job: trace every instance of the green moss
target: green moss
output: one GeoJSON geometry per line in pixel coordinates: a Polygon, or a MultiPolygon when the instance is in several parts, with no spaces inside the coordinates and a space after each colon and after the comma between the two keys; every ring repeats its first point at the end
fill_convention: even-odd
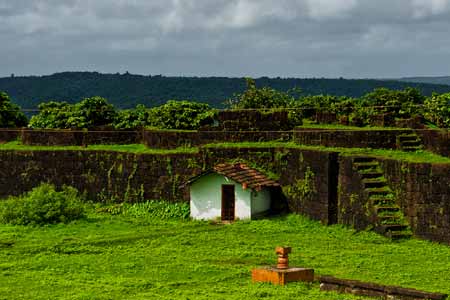
{"type": "Polygon", "coordinates": [[[294,211],[298,211],[299,209],[305,201],[311,201],[313,197],[317,192],[315,185],[315,175],[308,166],[303,179],[298,179],[294,184],[282,187],[283,192],[290,201],[289,202],[292,207],[294,211]]]}

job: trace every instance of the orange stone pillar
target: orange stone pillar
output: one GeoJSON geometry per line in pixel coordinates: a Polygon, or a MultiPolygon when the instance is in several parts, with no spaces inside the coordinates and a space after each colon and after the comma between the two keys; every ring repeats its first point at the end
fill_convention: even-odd
{"type": "Polygon", "coordinates": [[[273,284],[280,285],[284,285],[290,282],[300,281],[311,282],[314,280],[314,270],[309,268],[303,268],[289,267],[289,260],[288,256],[291,251],[291,247],[276,247],[275,251],[278,257],[277,263],[277,267],[266,267],[254,269],[252,271],[252,282],[269,282],[273,284]]]}

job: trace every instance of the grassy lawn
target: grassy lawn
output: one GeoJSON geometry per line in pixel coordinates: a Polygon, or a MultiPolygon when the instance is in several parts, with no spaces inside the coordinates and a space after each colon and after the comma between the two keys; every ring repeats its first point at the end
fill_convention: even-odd
{"type": "Polygon", "coordinates": [[[358,232],[338,226],[326,227],[300,216],[293,215],[267,220],[240,222],[230,225],[215,225],[204,222],[176,221],[160,221],[119,215],[97,214],[91,213],[87,219],[64,225],[34,227],[0,225],[0,299],[261,299],[364,299],[346,295],[319,292],[317,284],[294,283],[284,287],[251,283],[250,270],[255,266],[273,264],[277,261],[273,249],[278,245],[290,245],[294,249],[290,257],[291,265],[315,268],[316,273],[416,288],[432,291],[450,293],[450,247],[419,240],[392,242],[371,232],[358,232]]]}

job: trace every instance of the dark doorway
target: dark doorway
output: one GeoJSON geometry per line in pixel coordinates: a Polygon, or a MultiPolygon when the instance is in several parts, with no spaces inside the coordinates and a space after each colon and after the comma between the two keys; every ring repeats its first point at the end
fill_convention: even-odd
{"type": "Polygon", "coordinates": [[[329,162],[328,185],[328,220],[327,224],[330,225],[338,223],[338,188],[339,168],[338,153],[331,153],[330,156],[329,162]]]}
{"type": "Polygon", "coordinates": [[[235,217],[235,186],[233,185],[222,185],[222,204],[221,217],[222,221],[234,221],[235,217]]]}

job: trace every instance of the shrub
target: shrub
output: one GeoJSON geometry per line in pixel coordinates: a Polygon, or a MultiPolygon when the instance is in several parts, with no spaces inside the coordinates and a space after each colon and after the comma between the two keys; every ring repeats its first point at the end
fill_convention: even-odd
{"type": "Polygon", "coordinates": [[[19,225],[40,225],[62,223],[66,223],[83,217],[84,213],[84,206],[82,200],[77,190],[73,187],[65,186],[59,191],[56,190],[54,185],[44,183],[19,197],[12,197],[0,203],[0,222],[8,224],[19,225]]]}

